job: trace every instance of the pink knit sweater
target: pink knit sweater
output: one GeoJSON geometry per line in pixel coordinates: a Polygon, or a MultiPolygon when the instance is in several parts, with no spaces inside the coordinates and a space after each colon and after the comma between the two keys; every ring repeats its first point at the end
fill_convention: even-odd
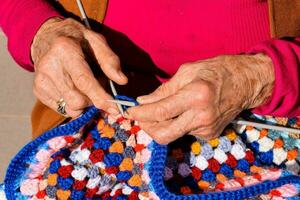
{"type": "MultiPolygon", "coordinates": [[[[253,110],[259,114],[266,114],[291,117],[300,115],[300,66],[299,62],[300,54],[300,38],[271,40],[270,36],[267,0],[228,0],[210,1],[198,0],[182,1],[166,0],[162,1],[156,0],[147,0],[141,1],[137,0],[125,1],[110,0],[104,24],[124,34],[138,46],[150,55],[154,63],[160,68],[172,76],[181,64],[224,54],[255,53],[262,52],[270,56],[274,62],[276,80],[272,97],[263,105],[253,110]]],[[[60,15],[54,9],[43,0],[1,0],[0,5],[0,25],[8,38],[8,48],[17,63],[29,71],[33,71],[32,63],[30,59],[30,46],[35,33],[43,22],[51,17],[60,15]]]]}

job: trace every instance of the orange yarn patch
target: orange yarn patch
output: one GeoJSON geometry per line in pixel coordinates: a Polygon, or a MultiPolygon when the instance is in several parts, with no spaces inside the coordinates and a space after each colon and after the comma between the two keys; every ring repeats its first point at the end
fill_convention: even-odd
{"type": "Polygon", "coordinates": [[[133,187],[140,187],[142,184],[142,180],[140,176],[136,174],[134,175],[129,179],[128,184],[133,187]]]}
{"type": "Polygon", "coordinates": [[[297,149],[292,149],[294,150],[289,150],[287,153],[287,159],[289,160],[293,160],[297,158],[298,154],[298,153],[297,149]]]}
{"type": "Polygon", "coordinates": [[[57,184],[57,180],[58,176],[57,174],[49,174],[48,177],[48,181],[47,179],[48,185],[53,186],[55,186],[57,184]]]}
{"type": "Polygon", "coordinates": [[[104,128],[105,122],[103,119],[101,119],[98,121],[97,128],[99,132],[104,128]]]}
{"type": "Polygon", "coordinates": [[[101,138],[102,137],[112,138],[114,136],[115,132],[115,130],[111,127],[109,125],[105,125],[102,130],[101,138]]]}
{"type": "Polygon", "coordinates": [[[233,130],[232,129],[228,129],[226,132],[226,134],[227,138],[231,141],[235,140],[237,137],[237,136],[233,130]]]}
{"type": "Polygon", "coordinates": [[[219,138],[214,138],[216,139],[209,140],[208,143],[209,144],[213,147],[217,147],[219,144],[219,138]]]}
{"type": "Polygon", "coordinates": [[[263,168],[261,167],[255,166],[251,166],[250,168],[250,172],[254,173],[258,173],[262,172],[263,168]]]}
{"type": "Polygon", "coordinates": [[[124,158],[119,167],[120,171],[132,171],[133,167],[133,162],[131,158],[124,158]]]}
{"type": "Polygon", "coordinates": [[[262,138],[268,135],[268,131],[266,129],[262,129],[260,132],[260,138],[262,138]]]}
{"type": "Polygon", "coordinates": [[[71,194],[70,190],[65,190],[67,191],[59,189],[57,191],[57,196],[59,200],[68,200],[71,194]]]}
{"type": "Polygon", "coordinates": [[[224,182],[228,180],[228,179],[225,175],[221,174],[217,174],[216,177],[217,181],[222,182],[224,182]]]}
{"type": "Polygon", "coordinates": [[[283,147],[284,143],[283,140],[282,140],[279,138],[277,138],[274,142],[274,148],[279,148],[283,147]]]}
{"type": "Polygon", "coordinates": [[[237,177],[245,177],[247,174],[246,173],[239,170],[234,170],[234,176],[237,177]]]}
{"type": "Polygon", "coordinates": [[[206,181],[201,180],[201,181],[198,182],[198,184],[199,188],[205,190],[209,188],[210,183],[206,181]]]}
{"type": "Polygon", "coordinates": [[[109,151],[109,152],[114,153],[123,153],[124,149],[123,144],[121,141],[117,141],[115,142],[110,146],[109,151]]]}

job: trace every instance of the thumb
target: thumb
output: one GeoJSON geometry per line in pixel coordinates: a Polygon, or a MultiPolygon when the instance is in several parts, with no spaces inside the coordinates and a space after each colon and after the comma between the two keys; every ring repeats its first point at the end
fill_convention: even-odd
{"type": "Polygon", "coordinates": [[[153,103],[161,100],[162,99],[175,94],[176,92],[192,81],[190,74],[195,72],[192,71],[192,67],[181,67],[173,77],[168,81],[164,83],[160,86],[153,92],[147,95],[141,96],[137,98],[137,101],[142,104],[144,104],[153,103]]]}
{"type": "Polygon", "coordinates": [[[85,31],[85,37],[88,41],[92,51],[94,52],[94,55],[100,66],[102,70],[107,77],[112,80],[118,84],[123,85],[127,83],[128,81],[127,77],[125,75],[121,70],[120,61],[118,56],[111,50],[103,36],[96,33],[90,30],[85,31]]]}
{"type": "Polygon", "coordinates": [[[147,95],[141,96],[137,98],[137,101],[142,104],[147,104],[156,102],[161,100],[165,98],[174,94],[180,89],[178,81],[176,78],[173,78],[169,80],[169,81],[162,84],[153,92],[147,95]]]}

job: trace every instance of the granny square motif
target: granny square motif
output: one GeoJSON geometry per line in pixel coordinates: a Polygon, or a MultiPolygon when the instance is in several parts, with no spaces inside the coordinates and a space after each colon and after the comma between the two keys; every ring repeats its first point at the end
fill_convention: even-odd
{"type": "MultiPolygon", "coordinates": [[[[42,135],[25,146],[12,160],[7,170],[4,184],[0,188],[0,198],[10,200],[29,199],[64,200],[99,199],[116,200],[127,199],[131,200],[140,199],[174,199],[178,200],[183,199],[259,199],[264,200],[299,199],[300,183],[299,170],[300,152],[300,141],[296,134],[244,126],[228,127],[220,137],[209,141],[205,141],[193,136],[185,136],[168,145],[159,145],[140,128],[137,122],[126,119],[121,116],[114,117],[91,106],[82,116],[75,120],[46,132],[42,135]]],[[[251,115],[252,120],[285,126],[299,128],[300,118],[291,119],[266,117],[251,115]]]]}

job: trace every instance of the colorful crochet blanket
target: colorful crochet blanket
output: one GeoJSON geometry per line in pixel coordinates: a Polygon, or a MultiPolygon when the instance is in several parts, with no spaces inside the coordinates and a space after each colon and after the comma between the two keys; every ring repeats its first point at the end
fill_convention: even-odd
{"type": "MultiPolygon", "coordinates": [[[[115,200],[128,199],[132,200],[139,199],[169,199],[216,199],[220,200],[229,199],[251,199],[264,200],[299,199],[300,187],[299,167],[300,155],[300,140],[296,134],[244,126],[228,127],[219,138],[207,141],[191,136],[185,136],[168,145],[160,145],[153,141],[139,126],[137,122],[126,119],[121,116],[113,117],[93,107],[87,110],[82,116],[75,120],[50,130],[28,144],[13,158],[7,170],[4,184],[0,188],[0,199],[16,200],[37,199],[55,200],[108,199],[115,200]]],[[[267,123],[299,128],[300,124],[300,118],[291,119],[266,117],[251,115],[252,120],[267,123]]]]}

